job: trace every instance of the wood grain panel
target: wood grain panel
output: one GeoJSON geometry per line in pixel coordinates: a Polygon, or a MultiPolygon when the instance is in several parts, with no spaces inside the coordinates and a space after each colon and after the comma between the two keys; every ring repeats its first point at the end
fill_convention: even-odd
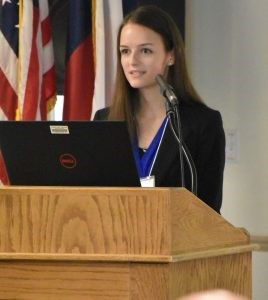
{"type": "Polygon", "coordinates": [[[206,249],[226,247],[249,244],[249,236],[245,230],[240,228],[235,227],[202,201],[186,190],[182,189],[173,189],[171,192],[172,206],[171,210],[172,250],[172,254],[183,252],[196,251],[201,251],[206,249]]]}
{"type": "Polygon", "coordinates": [[[232,225],[187,190],[178,188],[171,189],[167,188],[81,188],[47,187],[11,187],[0,189],[0,252],[33,253],[70,253],[101,254],[160,255],[172,255],[192,251],[245,244],[249,244],[249,238],[246,232],[232,225]]]}
{"type": "Polygon", "coordinates": [[[31,300],[36,299],[40,300],[57,299],[78,300],[93,299],[100,300],[105,299],[173,300],[191,292],[217,288],[224,288],[251,298],[251,253],[238,254],[170,263],[133,263],[129,262],[121,263],[86,262],[49,262],[36,261],[32,262],[8,261],[0,262],[0,299],[23,299],[31,300]]]}
{"type": "Polygon", "coordinates": [[[171,298],[169,299],[176,299],[176,297],[188,294],[188,293],[211,289],[217,288],[229,290],[239,294],[244,295],[251,299],[252,295],[251,252],[247,252],[249,253],[228,255],[223,256],[186,261],[170,265],[171,269],[170,278],[172,287],[170,292],[171,298]]]}
{"type": "Polygon", "coordinates": [[[111,299],[118,300],[122,300],[129,299],[129,269],[128,265],[121,264],[73,263],[38,262],[0,262],[0,299],[33,300],[87,300],[91,299],[102,300],[107,300],[111,299]]]}
{"type": "Polygon", "coordinates": [[[168,271],[172,264],[158,264],[140,263],[136,263],[131,265],[130,297],[130,300],[146,300],[150,299],[155,300],[159,300],[174,299],[176,298],[169,298],[169,280],[168,271]]]}
{"type": "Polygon", "coordinates": [[[18,190],[14,189],[0,190],[0,252],[49,253],[115,253],[120,254],[124,253],[135,254],[161,254],[168,253],[169,242],[170,238],[167,229],[166,191],[127,190],[122,188],[119,192],[115,190],[89,189],[77,188],[69,189],[61,188],[39,189],[30,188],[18,190]]]}

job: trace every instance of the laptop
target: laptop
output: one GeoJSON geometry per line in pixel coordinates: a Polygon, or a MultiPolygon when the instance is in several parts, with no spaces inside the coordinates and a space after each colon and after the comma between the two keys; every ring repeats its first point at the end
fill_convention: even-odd
{"type": "Polygon", "coordinates": [[[140,186],[140,181],[138,176],[126,123],[119,121],[7,121],[0,121],[0,147],[5,164],[9,179],[11,185],[66,186],[123,186],[136,187],[140,186]]]}

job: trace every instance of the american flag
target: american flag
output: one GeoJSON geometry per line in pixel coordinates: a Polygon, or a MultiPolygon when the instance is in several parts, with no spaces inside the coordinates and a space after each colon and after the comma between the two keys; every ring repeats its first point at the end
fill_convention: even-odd
{"type": "Polygon", "coordinates": [[[18,41],[19,33],[18,35],[19,9],[17,1],[6,0],[2,0],[0,30],[0,120],[13,120],[15,119],[17,104],[17,94],[18,60],[18,41]]]}
{"type": "MultiPolygon", "coordinates": [[[[1,0],[1,7],[0,32],[0,120],[46,120],[48,111],[54,106],[56,91],[54,60],[51,34],[49,18],[48,4],[46,0],[1,0]]],[[[3,163],[0,155],[0,180],[6,184],[6,177],[4,173],[3,163]]]]}
{"type": "Polygon", "coordinates": [[[54,104],[56,90],[55,81],[55,73],[53,51],[48,8],[48,4],[46,0],[20,0],[21,15],[22,15],[19,25],[20,34],[19,41],[19,61],[20,65],[19,74],[18,99],[18,113],[19,119],[26,120],[43,120],[47,119],[47,114],[54,104]]]}

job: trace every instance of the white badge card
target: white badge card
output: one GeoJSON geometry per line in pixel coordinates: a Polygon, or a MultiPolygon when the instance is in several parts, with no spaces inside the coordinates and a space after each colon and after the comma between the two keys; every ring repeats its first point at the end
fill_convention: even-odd
{"type": "Polygon", "coordinates": [[[146,177],[140,178],[141,186],[142,187],[155,187],[155,177],[153,176],[148,176],[146,177]]]}

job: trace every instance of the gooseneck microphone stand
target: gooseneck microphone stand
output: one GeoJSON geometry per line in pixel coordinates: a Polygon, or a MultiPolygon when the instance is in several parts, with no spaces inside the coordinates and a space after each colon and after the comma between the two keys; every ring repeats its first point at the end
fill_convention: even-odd
{"type": "Polygon", "coordinates": [[[181,187],[185,187],[184,159],[185,158],[190,171],[191,177],[191,192],[197,196],[197,174],[195,165],[190,153],[186,145],[183,141],[182,131],[179,110],[179,102],[171,86],[167,84],[161,75],[157,75],[155,79],[160,87],[160,91],[162,95],[166,98],[166,114],[169,120],[169,124],[175,138],[178,143],[179,149],[180,168],[181,176],[181,187]]]}

